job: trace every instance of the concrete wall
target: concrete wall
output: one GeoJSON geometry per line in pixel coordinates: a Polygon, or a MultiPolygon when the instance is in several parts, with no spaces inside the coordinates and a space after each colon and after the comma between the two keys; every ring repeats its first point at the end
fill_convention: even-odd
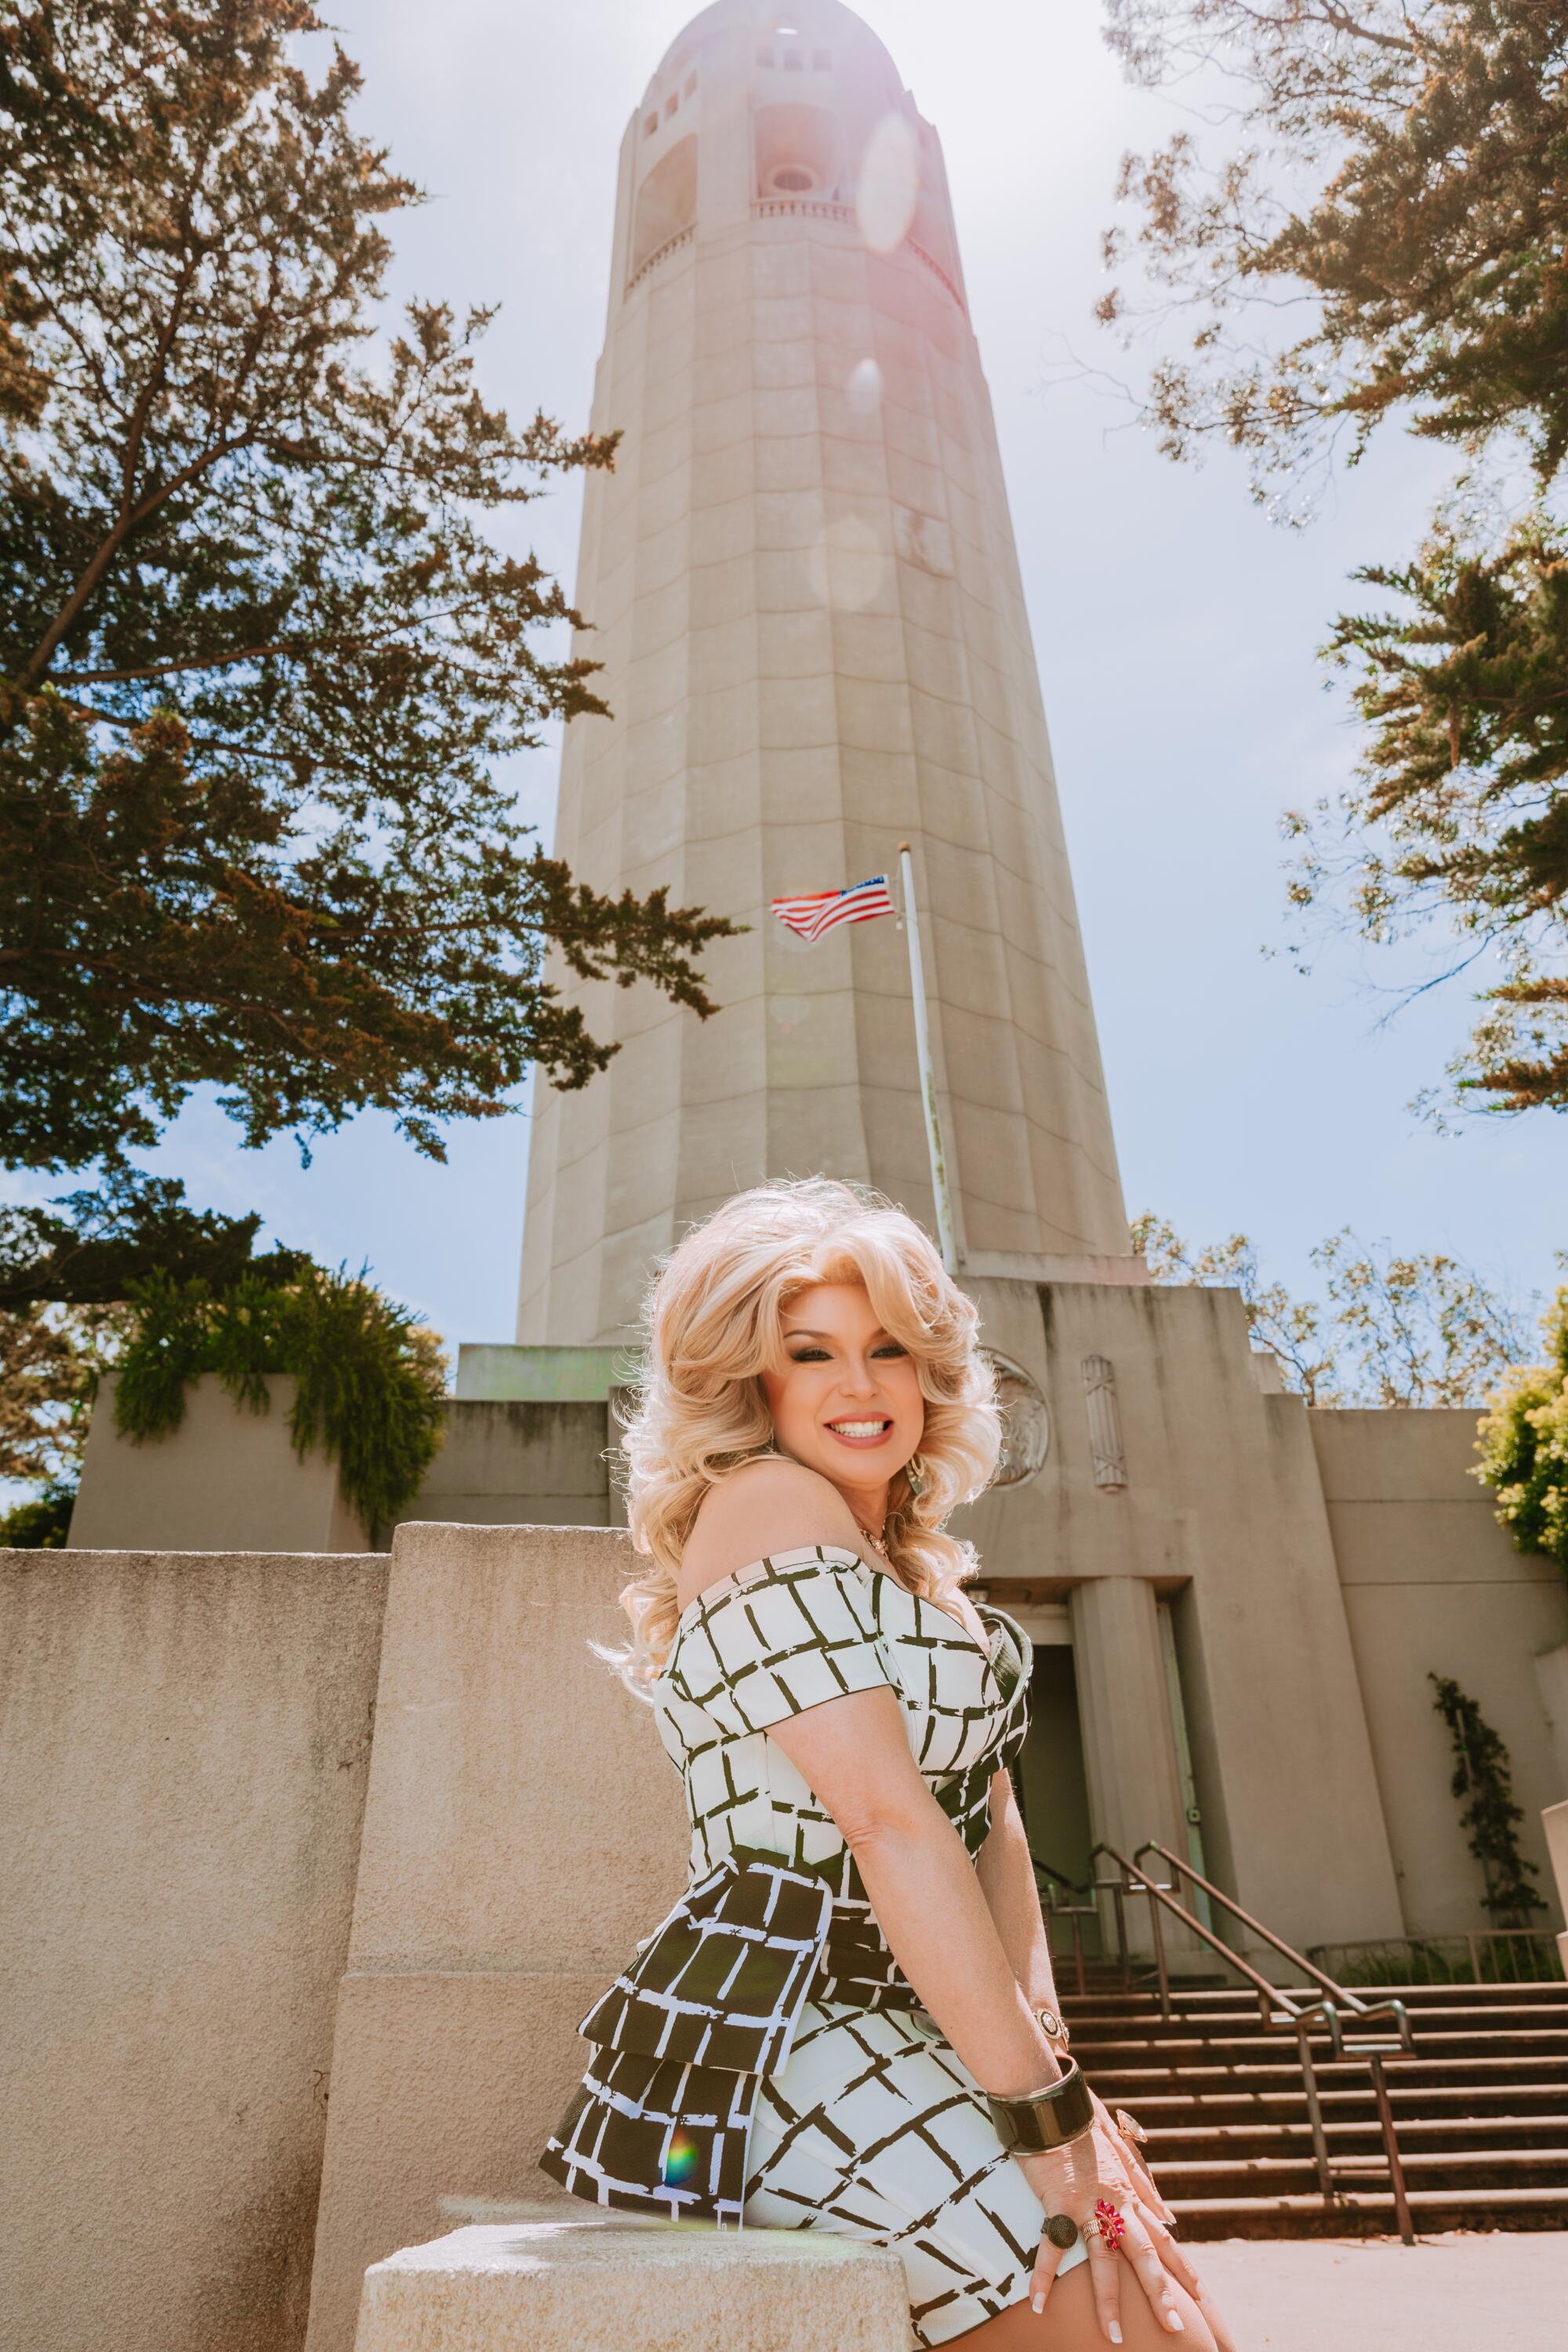
{"type": "Polygon", "coordinates": [[[447,1406],[446,1440],[418,1495],[401,1516],[402,1521],[495,1525],[605,1526],[620,1515],[611,1497],[605,1450],[619,1440],[608,1407],[602,1399],[562,1402],[453,1400],[447,1406]]]}
{"type": "MultiPolygon", "coordinates": [[[[290,1376],[268,1376],[269,1411],[258,1415],[237,1406],[215,1375],[192,1384],[184,1421],[170,1436],[136,1444],[113,1427],[113,1376],[106,1382],[94,1412],[70,1536],[72,1549],[354,1552],[369,1549],[367,1530],[342,1496],[336,1462],[320,1450],[296,1455],[287,1427],[295,1385],[290,1376]]],[[[448,1401],[443,1444],[421,1489],[399,1519],[460,1523],[599,1526],[618,1523],[624,1515],[610,1487],[605,1451],[619,1438],[609,1402],[592,1401],[448,1401]]]]}
{"type": "Polygon", "coordinates": [[[0,1552],[0,1937],[5,2129],[0,2134],[0,2342],[18,2352],[292,2352],[303,2336],[338,1979],[346,1948],[367,1778],[386,1559],[71,1552],[0,1552]]]}
{"type": "Polygon", "coordinates": [[[1369,1733],[1306,1410],[1298,1398],[1260,1392],[1237,1293],[1197,1288],[984,1280],[970,1284],[982,1307],[984,1337],[1037,1379],[1050,1411],[1053,1440],[1043,1474],[1029,1485],[992,1491],[963,1517],[997,1599],[1070,1600],[1094,1833],[1127,1850],[1151,1836],[1182,1853],[1185,1840],[1167,1696],[1152,1626],[1154,1597],[1174,1597],[1184,1695],[1211,1874],[1266,1923],[1295,1943],[1399,1933],[1400,1915],[1391,1854],[1377,1805],[1369,1733]],[[1098,1357],[1113,1365],[1124,1484],[1097,1484],[1083,1365],[1098,1357]],[[1085,1590],[1121,1582],[1144,1587],[1142,1598],[1085,1590]]]}
{"type": "Polygon", "coordinates": [[[1476,1416],[1472,1412],[1315,1412],[1307,1416],[1321,1471],[1406,1927],[1412,1932],[1472,1929],[1485,1925],[1480,1867],[1469,1853],[1450,1789],[1450,1737],[1433,1707],[1429,1672],[1456,1678],[1509,1746],[1516,1799],[1524,1810],[1521,1847],[1542,1870],[1542,1888],[1562,1926],[1539,1816],[1565,1792],[1534,1658],[1568,1638],[1568,1583],[1552,1560],[1519,1553],[1495,1517],[1490,1496],[1472,1477],[1476,1416]]]}
{"type": "Polygon", "coordinates": [[[108,1376],[93,1412],[69,1540],[72,1549],[184,1551],[356,1552],[369,1549],[368,1532],[342,1496],[335,1460],[320,1451],[296,1455],[287,1424],[296,1386],[291,1377],[268,1376],[268,1411],[257,1414],[238,1406],[216,1375],[205,1375],[188,1390],[185,1419],[169,1436],[138,1443],[121,1435],[113,1423],[114,1375],[108,1376]]]}
{"type": "Polygon", "coordinates": [[[615,1600],[633,1564],[626,1537],[609,1530],[404,1526],[395,1539],[371,1779],[350,1958],[340,1997],[308,2352],[350,2352],[362,2275],[369,2263],[438,2229],[438,2199],[548,2194],[534,2162],[584,2063],[575,2025],[684,1885],[689,1836],[679,1776],[664,1757],[650,1717],[587,1649],[590,1638],[616,1643],[626,1628],[615,1600]]]}

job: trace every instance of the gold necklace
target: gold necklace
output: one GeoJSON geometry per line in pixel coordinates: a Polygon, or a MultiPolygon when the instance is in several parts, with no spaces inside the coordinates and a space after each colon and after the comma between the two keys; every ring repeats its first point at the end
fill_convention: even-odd
{"type": "Polygon", "coordinates": [[[858,1522],[861,1533],[886,1562],[891,1565],[890,1558],[885,1539],[858,1522]]]}

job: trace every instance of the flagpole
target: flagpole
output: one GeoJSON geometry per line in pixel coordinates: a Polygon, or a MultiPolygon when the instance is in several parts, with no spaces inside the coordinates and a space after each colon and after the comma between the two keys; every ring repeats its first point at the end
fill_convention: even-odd
{"type": "Polygon", "coordinates": [[[911,848],[906,841],[900,845],[900,873],[902,881],[919,1067],[942,1262],[955,1277],[959,1270],[952,1224],[942,1139],[931,1054],[927,1006],[916,905],[911,848]]]}

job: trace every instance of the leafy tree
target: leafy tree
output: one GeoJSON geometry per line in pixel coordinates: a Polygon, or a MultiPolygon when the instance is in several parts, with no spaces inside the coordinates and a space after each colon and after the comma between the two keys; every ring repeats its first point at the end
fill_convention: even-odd
{"type": "Polygon", "coordinates": [[[68,1479],[51,1480],[37,1496],[26,1499],[0,1517],[0,1548],[21,1549],[62,1549],[67,1542],[77,1490],[68,1479]]]}
{"type": "Polygon", "coordinates": [[[100,1371],[114,1352],[120,1319],[113,1308],[33,1306],[16,1309],[0,1308],[0,1478],[42,1483],[71,1476],[79,1465],[87,1433],[87,1413],[100,1371]]]}
{"type": "Polygon", "coordinates": [[[1468,1850],[1481,1864],[1485,1886],[1482,1905],[1500,1927],[1529,1927],[1531,1914],[1546,1912],[1547,1905],[1530,1881],[1539,1875],[1538,1866],[1521,1853],[1517,1830],[1525,1814],[1512,1796],[1511,1766],[1507,1747],[1477,1704],[1452,1678],[1428,1675],[1436,1694],[1433,1704],[1449,1729],[1455,1759],[1451,1793],[1464,1803],[1460,1825],[1469,1832],[1468,1850]]]}
{"type": "Polygon", "coordinates": [[[1276,1355],[1286,1387],[1316,1406],[1459,1407],[1481,1403],[1527,1350],[1526,1328],[1517,1310],[1470,1270],[1443,1254],[1399,1255],[1385,1244],[1363,1245],[1348,1228],[1319,1244],[1310,1255],[1325,1277],[1325,1299],[1294,1299],[1283,1285],[1263,1279],[1255,1246],[1245,1234],[1192,1252],[1167,1223],[1146,1214],[1131,1225],[1133,1246],[1147,1258],[1154,1281],[1238,1287],[1254,1342],[1276,1355]]]}
{"type": "Polygon", "coordinates": [[[257,1213],[239,1219],[188,1208],[179,1181],[111,1169],[99,1191],[79,1191],[43,1207],[0,1206],[0,1310],[51,1304],[85,1307],[118,1304],[156,1270],[180,1281],[201,1277],[216,1289],[226,1288],[247,1269],[286,1281],[306,1260],[303,1254],[281,1248],[256,1257],[253,1245],[262,1221],[257,1213]]]}
{"type": "Polygon", "coordinates": [[[1480,1465],[1476,1475],[1496,1490],[1498,1518],[1510,1530],[1519,1549],[1552,1558],[1568,1574],[1568,1286],[1560,1289],[1543,1321],[1548,1360],[1544,1365],[1521,1365],[1505,1380],[1479,1431],[1480,1465]]]}
{"type": "Polygon", "coordinates": [[[1360,784],[1286,825],[1303,851],[1291,890],[1296,908],[1348,906],[1367,939],[1385,942],[1438,921],[1458,928],[1457,971],[1490,947],[1505,970],[1452,1073],[1464,1101],[1505,1111],[1568,1105],[1568,754],[1563,713],[1568,635],[1559,494],[1568,430],[1568,0],[1107,0],[1109,37],[1131,79],[1148,88],[1190,82],[1235,135],[1217,159],[1185,128],[1151,156],[1126,158],[1119,193],[1136,208],[1136,227],[1106,239],[1109,266],[1142,265],[1144,293],[1108,292],[1099,315],[1127,331],[1184,338],[1152,363],[1143,411],[1167,453],[1180,459],[1219,443],[1246,453],[1254,495],[1278,516],[1300,521],[1337,456],[1356,463],[1385,418],[1458,452],[1465,477],[1412,562],[1365,567],[1356,577],[1403,600],[1396,609],[1341,616],[1328,655],[1356,672],[1355,699],[1373,733],[1360,784]]]}
{"type": "Polygon", "coordinates": [[[578,618],[532,557],[505,552],[488,537],[565,469],[610,465],[613,440],[568,437],[542,415],[518,428],[478,392],[473,351],[492,313],[414,303],[398,332],[374,338],[390,247],[382,223],[419,194],[350,122],[360,76],[341,52],[315,81],[291,58],[293,37],[321,26],[303,0],[21,0],[0,15],[0,1118],[10,1164],[77,1168],[150,1142],[195,1087],[213,1083],[250,1145],[290,1130],[305,1143],[368,1104],[389,1110],[416,1148],[439,1159],[443,1121],[500,1115],[533,1060],[558,1087],[580,1087],[610,1058],[542,967],[547,948],[576,976],[648,981],[700,1015],[710,1011],[695,957],[731,924],[649,895],[600,896],[529,839],[503,772],[548,721],[601,710],[585,659],[552,659],[541,630],[578,618]]]}

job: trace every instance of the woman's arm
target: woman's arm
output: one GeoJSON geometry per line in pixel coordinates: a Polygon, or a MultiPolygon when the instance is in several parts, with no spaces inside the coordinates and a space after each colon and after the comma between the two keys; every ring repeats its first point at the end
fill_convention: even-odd
{"type": "Polygon", "coordinates": [[[1052,1963],[1027,1841],[1008,1772],[997,1771],[991,1783],[991,1827],[978,1857],[978,1877],[990,1913],[1017,1981],[1031,2010],[1046,2007],[1058,2011],[1052,1963]]]}
{"type": "Polygon", "coordinates": [[[1061,2069],[1037,2021],[968,1853],[914,1764],[899,1701],[890,1689],[875,1689],[831,1700],[773,1727],[770,1733],[837,1822],[856,1862],[878,1922],[900,1967],[944,2036],[978,2082],[995,2095],[1024,2097],[1058,2079],[1061,2069]]]}

